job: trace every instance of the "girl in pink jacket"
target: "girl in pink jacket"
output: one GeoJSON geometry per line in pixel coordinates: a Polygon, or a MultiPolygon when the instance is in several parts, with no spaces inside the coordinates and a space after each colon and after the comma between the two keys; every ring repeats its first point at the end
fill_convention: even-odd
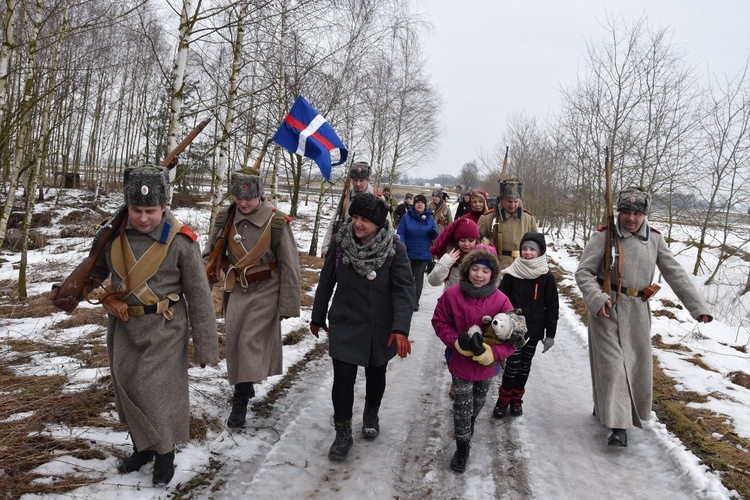
{"type": "Polygon", "coordinates": [[[438,300],[432,321],[436,334],[447,347],[448,366],[455,388],[454,409],[454,432],[457,448],[449,466],[454,470],[462,473],[466,467],[475,420],[485,403],[491,380],[496,373],[497,362],[513,354],[517,347],[507,343],[492,345],[480,343],[480,339],[467,333],[470,327],[482,324],[482,317],[486,315],[493,316],[502,312],[508,312],[514,309],[509,299],[497,289],[496,282],[501,268],[495,254],[483,248],[470,251],[463,260],[459,269],[461,278],[458,284],[449,288],[438,300]]]}

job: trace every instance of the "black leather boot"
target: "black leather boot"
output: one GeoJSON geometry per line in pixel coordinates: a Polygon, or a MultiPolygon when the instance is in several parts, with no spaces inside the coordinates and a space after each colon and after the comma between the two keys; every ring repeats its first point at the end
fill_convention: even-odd
{"type": "Polygon", "coordinates": [[[336,436],[334,441],[329,450],[329,459],[337,461],[343,461],[347,456],[349,451],[353,444],[351,429],[351,420],[346,420],[344,421],[335,421],[336,436]]]}
{"type": "Polygon", "coordinates": [[[227,426],[231,428],[240,428],[244,426],[246,421],[247,406],[249,401],[255,394],[253,384],[249,382],[243,382],[235,385],[234,393],[232,401],[232,410],[227,421],[227,426]]]}
{"type": "Polygon", "coordinates": [[[463,441],[458,440],[456,441],[457,449],[450,463],[450,467],[455,471],[461,473],[465,471],[470,451],[471,446],[469,441],[463,441]]]}
{"type": "Polygon", "coordinates": [[[614,446],[627,447],[627,434],[625,429],[619,429],[613,428],[611,434],[608,439],[608,446],[614,446]]]}
{"type": "Polygon", "coordinates": [[[375,439],[379,434],[379,419],[378,414],[379,410],[379,406],[375,406],[365,402],[364,412],[363,413],[362,436],[365,439],[375,439]]]}
{"type": "Polygon", "coordinates": [[[155,486],[165,485],[170,482],[174,475],[174,451],[161,455],[157,454],[155,458],[154,467],[152,477],[152,484],[155,486]]]}
{"type": "Polygon", "coordinates": [[[117,470],[121,473],[128,473],[139,470],[144,465],[150,462],[156,454],[154,451],[147,451],[139,452],[134,445],[134,450],[132,454],[118,465],[117,470]]]}

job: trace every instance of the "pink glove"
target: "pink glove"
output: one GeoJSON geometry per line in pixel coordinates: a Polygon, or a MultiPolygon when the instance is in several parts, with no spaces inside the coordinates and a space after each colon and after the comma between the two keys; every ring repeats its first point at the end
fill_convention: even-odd
{"type": "Polygon", "coordinates": [[[317,338],[319,338],[319,330],[322,329],[326,332],[329,332],[328,328],[325,324],[321,326],[312,323],[311,322],[309,327],[312,334],[317,338]]]}
{"type": "Polygon", "coordinates": [[[397,354],[402,358],[404,358],[411,353],[411,347],[410,343],[408,339],[405,335],[398,333],[392,333],[387,344],[387,348],[391,346],[395,339],[396,344],[397,354]]]}

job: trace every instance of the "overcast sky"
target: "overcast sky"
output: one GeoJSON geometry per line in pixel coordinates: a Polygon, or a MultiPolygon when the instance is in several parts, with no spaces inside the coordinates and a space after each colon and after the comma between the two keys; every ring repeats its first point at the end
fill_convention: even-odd
{"type": "Polygon", "coordinates": [[[497,146],[508,119],[514,111],[543,118],[559,108],[561,87],[572,83],[583,60],[587,40],[601,41],[607,32],[600,25],[607,13],[620,14],[628,21],[646,15],[650,25],[672,28],[672,43],[685,49],[687,61],[697,66],[701,76],[713,73],[734,76],[743,68],[750,54],[750,36],[746,27],[750,16],[750,0],[650,0],[576,0],[565,2],[557,0],[536,0],[510,2],[495,0],[464,0],[458,3],[446,0],[425,0],[420,9],[432,23],[435,30],[426,37],[427,70],[442,96],[444,104],[440,118],[444,131],[438,145],[439,151],[432,162],[409,172],[410,176],[433,176],[439,174],[457,174],[463,164],[477,158],[480,150],[489,151],[497,146]]]}

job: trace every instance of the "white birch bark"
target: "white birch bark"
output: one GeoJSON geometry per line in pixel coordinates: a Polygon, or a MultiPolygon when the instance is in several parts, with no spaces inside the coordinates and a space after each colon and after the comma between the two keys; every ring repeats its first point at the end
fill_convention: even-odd
{"type": "Polygon", "coordinates": [[[26,62],[27,72],[25,80],[23,98],[21,106],[19,129],[15,149],[14,160],[10,168],[8,193],[0,219],[0,248],[4,241],[7,225],[15,199],[16,191],[18,187],[20,170],[24,159],[24,149],[28,133],[31,126],[31,111],[33,104],[34,79],[36,78],[35,67],[35,60],[37,52],[37,44],[42,16],[42,0],[36,0],[34,25],[29,44],[29,55],[26,62]]]}
{"type": "Polygon", "coordinates": [[[19,0],[6,0],[6,7],[5,18],[3,23],[4,29],[2,43],[0,47],[0,123],[4,122],[4,115],[7,102],[6,87],[9,74],[9,61],[14,39],[15,21],[15,14],[17,5],[19,0]]]}
{"type": "Polygon", "coordinates": [[[227,166],[229,154],[229,140],[232,132],[242,61],[242,51],[245,28],[245,19],[248,9],[248,2],[243,2],[237,17],[237,30],[233,47],[233,56],[229,81],[229,90],[226,113],[222,134],[219,146],[219,156],[213,179],[212,221],[223,201],[225,183],[223,182],[227,173],[227,166]]]}
{"type": "MultiPolygon", "coordinates": [[[[192,0],[183,0],[179,28],[178,46],[172,74],[172,83],[170,93],[170,116],[168,128],[168,137],[167,154],[173,150],[179,144],[178,134],[178,130],[183,102],[184,78],[187,62],[188,52],[192,30],[193,22],[190,16],[192,8],[192,0]]],[[[170,184],[174,181],[177,168],[170,169],[170,184]]],[[[171,202],[172,194],[172,189],[170,189],[169,201],[171,202]]]]}

